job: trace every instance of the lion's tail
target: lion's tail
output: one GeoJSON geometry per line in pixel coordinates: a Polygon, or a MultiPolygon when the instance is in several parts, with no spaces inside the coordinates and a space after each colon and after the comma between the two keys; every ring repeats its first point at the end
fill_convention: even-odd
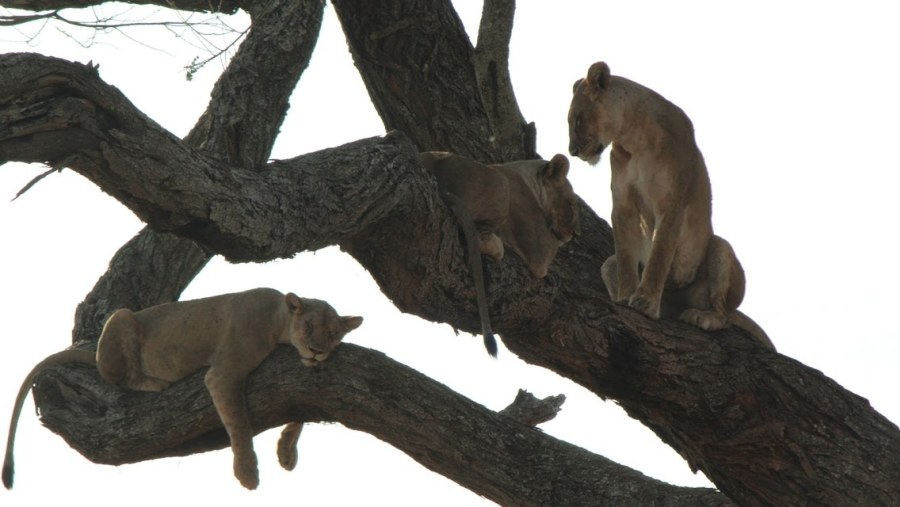
{"type": "Polygon", "coordinates": [[[467,256],[475,283],[477,304],[485,347],[488,353],[493,357],[497,357],[498,349],[495,337],[491,328],[490,319],[487,306],[487,301],[482,260],[480,251],[478,234],[471,216],[466,210],[461,200],[454,194],[446,192],[444,197],[463,231],[467,245],[467,256]]]}
{"type": "Polygon", "coordinates": [[[730,324],[734,325],[746,331],[768,348],[773,351],[777,351],[773,343],[765,331],[753,320],[750,317],[738,310],[735,310],[730,313],[728,319],[730,324]]]}
{"type": "Polygon", "coordinates": [[[2,480],[5,487],[10,490],[13,484],[14,470],[13,450],[18,421],[26,397],[33,385],[34,377],[48,367],[70,363],[79,363],[91,365],[96,365],[95,352],[79,349],[67,349],[51,355],[40,362],[27,374],[21,386],[17,396],[11,418],[6,450],[2,473],[2,480]]]}

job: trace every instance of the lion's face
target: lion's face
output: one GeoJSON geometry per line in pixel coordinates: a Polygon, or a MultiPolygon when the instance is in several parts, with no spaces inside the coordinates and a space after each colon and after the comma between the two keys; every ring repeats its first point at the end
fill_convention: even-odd
{"type": "Polygon", "coordinates": [[[289,294],[287,298],[290,322],[290,341],[297,349],[305,366],[315,366],[327,359],[333,349],[339,345],[345,334],[362,325],[362,317],[349,317],[339,316],[333,308],[326,302],[313,299],[301,299],[289,294]]]}
{"type": "Polygon", "coordinates": [[[569,241],[576,235],[580,234],[580,224],[577,199],[572,186],[567,177],[569,166],[568,159],[563,155],[557,154],[550,160],[542,171],[542,175],[545,199],[543,206],[547,215],[549,227],[561,245],[569,241]]]}
{"type": "Polygon", "coordinates": [[[608,91],[610,80],[609,68],[604,62],[598,62],[589,69],[588,76],[575,82],[573,89],[573,96],[568,115],[569,135],[569,151],[572,156],[576,156],[593,165],[598,162],[603,151],[613,140],[616,133],[615,128],[617,123],[610,113],[605,103],[608,98],[608,91]]]}

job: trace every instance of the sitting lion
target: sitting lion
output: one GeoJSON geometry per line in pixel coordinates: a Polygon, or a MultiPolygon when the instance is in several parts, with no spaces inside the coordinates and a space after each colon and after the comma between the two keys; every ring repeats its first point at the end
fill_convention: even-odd
{"type": "Polygon", "coordinates": [[[534,277],[544,278],[559,247],[580,232],[577,199],[567,178],[569,163],[565,156],[557,154],[550,160],[529,160],[487,165],[455,154],[443,152],[426,152],[420,154],[420,160],[436,177],[440,193],[455,215],[463,231],[468,249],[467,255],[476,286],[476,295],[485,347],[492,356],[497,356],[497,347],[490,325],[480,255],[484,254],[498,262],[502,259],[506,246],[522,258],[534,277]]]}
{"type": "MultiPolygon", "coordinates": [[[[21,386],[12,415],[3,471],[3,483],[8,488],[12,487],[14,469],[13,452],[15,432],[23,403],[37,373],[51,366],[74,362],[96,365],[102,378],[107,382],[142,391],[160,391],[205,366],[210,366],[204,380],[216,409],[229,436],[234,456],[234,473],[243,486],[254,490],[258,484],[258,473],[244,388],[247,377],[279,344],[292,344],[297,348],[302,364],[313,367],[325,360],[347,332],[357,328],[362,322],[362,317],[341,317],[327,302],[301,298],[292,293],[284,295],[273,289],[259,288],[241,292],[188,301],[166,303],[135,312],[120,308],[107,320],[99,340],[96,354],[85,350],[68,349],[49,356],[34,367],[21,386]]],[[[279,449],[279,455],[290,455],[290,450],[279,449]]],[[[300,432],[298,424],[292,431],[300,432]]]]}
{"type": "Polygon", "coordinates": [[[568,118],[571,154],[595,165],[605,148],[611,146],[612,223],[616,253],[603,264],[601,274],[611,297],[615,302],[625,303],[653,318],[673,316],[707,330],[721,329],[731,323],[748,330],[771,349],[772,343],[759,326],[736,310],[744,297],[745,279],[743,270],[729,242],[713,234],[711,219],[711,191],[708,173],[701,153],[695,141],[692,123],[682,110],[652,90],[622,77],[611,75],[607,63],[599,62],[591,66],[586,77],[575,82],[568,118]]]}

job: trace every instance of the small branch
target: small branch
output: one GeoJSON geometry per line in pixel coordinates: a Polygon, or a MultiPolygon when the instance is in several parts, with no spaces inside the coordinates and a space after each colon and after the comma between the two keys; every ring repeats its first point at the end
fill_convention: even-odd
{"type": "Polygon", "coordinates": [[[18,15],[0,16],[0,26],[14,26],[29,23],[34,21],[52,19],[56,13],[56,11],[53,12],[28,15],[18,15]]]}
{"type": "MultiPolygon", "coordinates": [[[[216,12],[226,14],[233,14],[247,2],[239,0],[141,0],[133,3],[152,5],[170,9],[199,12],[216,12]]],[[[32,11],[57,11],[70,8],[89,8],[109,2],[105,0],[0,0],[0,7],[32,11]]]]}
{"type": "Polygon", "coordinates": [[[509,417],[529,426],[535,426],[553,419],[559,412],[563,403],[565,402],[566,397],[562,394],[539,399],[532,394],[523,389],[519,389],[516,398],[509,406],[498,412],[499,414],[509,417]]]}
{"type": "Polygon", "coordinates": [[[54,172],[61,172],[62,168],[52,168],[40,174],[31,180],[21,189],[17,192],[15,196],[11,201],[15,201],[17,199],[26,192],[31,189],[34,185],[47,176],[54,172]]]}

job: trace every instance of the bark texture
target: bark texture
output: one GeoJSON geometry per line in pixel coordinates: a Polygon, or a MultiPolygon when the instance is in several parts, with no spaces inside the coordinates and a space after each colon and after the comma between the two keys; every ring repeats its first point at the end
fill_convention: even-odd
{"type": "MultiPolygon", "coordinates": [[[[180,140],[163,131],[86,66],[34,55],[0,55],[0,160],[40,161],[78,171],[129,207],[155,229],[193,240],[205,251],[241,261],[262,261],[337,243],[362,264],[401,310],[477,333],[480,326],[456,225],[438,197],[433,179],[415,162],[417,149],[447,149],[488,161],[530,157],[528,127],[513,117],[502,83],[504,54],[480,35],[478,58],[449,2],[436,0],[392,0],[377,2],[334,2],[357,65],[388,130],[404,131],[274,163],[263,163],[266,149],[245,141],[253,121],[281,121],[277,114],[256,120],[245,119],[254,97],[223,85],[189,139],[180,140]]],[[[656,322],[609,302],[598,273],[601,262],[613,251],[610,227],[582,205],[582,236],[561,249],[546,279],[534,280],[516,255],[488,267],[489,304],[494,327],[509,349],[530,363],[549,368],[618,403],[713,480],[723,493],[739,505],[900,505],[900,430],[867,403],[815,370],[767,350],[737,329],[708,334],[678,322],[656,322]]],[[[480,408],[369,351],[344,344],[324,369],[301,372],[282,350],[259,368],[249,387],[255,427],[261,430],[293,420],[336,420],[391,442],[428,467],[502,504],[622,505],[626,496],[647,504],[685,505],[726,504],[722,496],[702,491],[664,488],[647,478],[583,459],[582,452],[480,408]],[[430,431],[422,433],[422,414],[435,414],[430,431]],[[423,436],[448,434],[446,441],[423,436]]],[[[134,394],[103,385],[93,371],[70,366],[40,375],[35,392],[45,423],[88,457],[100,462],[126,462],[225,446],[225,438],[197,375],[158,395],[134,394]]],[[[120,289],[146,299],[173,297],[173,289],[203,265],[187,263],[162,277],[167,265],[142,260],[151,279],[120,289]]],[[[486,2],[484,25],[497,26],[500,39],[512,24],[509,2],[486,2]]],[[[114,290],[100,287],[93,315],[118,300],[114,290]]],[[[157,260],[153,245],[137,245],[136,250],[157,260]]],[[[288,94],[292,84],[272,88],[288,94]]],[[[123,274],[134,266],[123,258],[123,274]]],[[[301,2],[282,3],[290,11],[301,2]]]]}

